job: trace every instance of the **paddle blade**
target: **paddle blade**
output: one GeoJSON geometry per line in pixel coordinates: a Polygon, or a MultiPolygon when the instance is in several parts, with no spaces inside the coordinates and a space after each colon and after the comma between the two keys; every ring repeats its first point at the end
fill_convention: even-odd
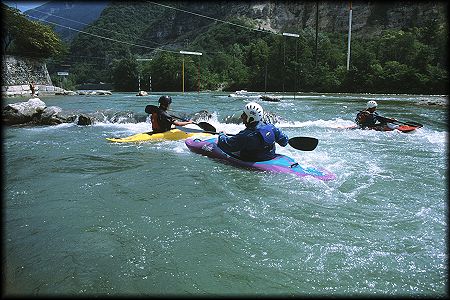
{"type": "Polygon", "coordinates": [[[158,109],[158,107],[153,105],[147,105],[145,108],[145,112],[149,114],[150,114],[157,111],[158,109]]]}
{"type": "Polygon", "coordinates": [[[201,128],[206,131],[215,132],[216,132],[216,128],[210,124],[206,122],[202,122],[198,123],[194,123],[201,128]]]}
{"type": "Polygon", "coordinates": [[[395,120],[392,120],[392,119],[379,116],[376,117],[380,119],[389,123],[393,123],[402,124],[419,128],[423,127],[423,124],[416,122],[410,121],[406,122],[393,119],[395,120]]]}
{"type": "Polygon", "coordinates": [[[319,141],[315,138],[307,137],[296,137],[289,139],[288,144],[292,147],[299,150],[306,151],[310,151],[314,150],[317,146],[319,141]]]}
{"type": "Polygon", "coordinates": [[[416,122],[409,121],[407,122],[403,122],[403,124],[410,126],[416,127],[420,128],[423,127],[423,124],[416,122]]]}

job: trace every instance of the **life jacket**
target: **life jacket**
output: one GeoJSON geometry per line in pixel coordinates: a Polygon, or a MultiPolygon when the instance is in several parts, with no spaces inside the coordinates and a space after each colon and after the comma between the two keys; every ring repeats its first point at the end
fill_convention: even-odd
{"type": "Polygon", "coordinates": [[[364,111],[360,111],[356,116],[355,121],[358,125],[358,126],[363,127],[363,123],[364,124],[367,117],[367,111],[363,110],[364,111]]]}
{"type": "Polygon", "coordinates": [[[276,141],[274,127],[273,125],[260,122],[248,125],[246,129],[240,132],[234,137],[223,137],[219,136],[218,146],[225,152],[229,154],[235,152],[239,152],[239,159],[246,161],[265,161],[275,157],[275,145],[276,141]]]}
{"type": "Polygon", "coordinates": [[[160,132],[160,128],[158,114],[157,112],[152,112],[151,114],[151,118],[152,128],[153,132],[160,132]]]}
{"type": "Polygon", "coordinates": [[[272,147],[275,143],[275,136],[271,125],[267,124],[262,124],[264,125],[257,126],[256,129],[260,134],[262,137],[266,148],[272,147]]]}
{"type": "Polygon", "coordinates": [[[171,128],[172,122],[166,118],[164,117],[165,113],[162,109],[158,108],[158,110],[152,112],[151,115],[152,131],[156,133],[160,132],[164,132],[170,130],[171,128]]]}
{"type": "Polygon", "coordinates": [[[366,110],[361,110],[357,115],[355,119],[355,121],[358,125],[359,127],[363,128],[368,127],[372,127],[377,125],[377,116],[378,116],[377,112],[375,112],[371,113],[366,110]]]}

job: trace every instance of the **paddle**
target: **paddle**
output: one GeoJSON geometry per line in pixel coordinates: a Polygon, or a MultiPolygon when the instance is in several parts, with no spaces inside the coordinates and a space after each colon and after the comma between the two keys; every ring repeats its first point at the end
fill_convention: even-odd
{"type": "Polygon", "coordinates": [[[380,116],[377,116],[377,118],[379,118],[389,123],[397,123],[406,125],[421,128],[419,127],[423,127],[423,124],[421,124],[417,122],[411,122],[413,121],[405,122],[399,121],[395,119],[392,119],[380,116]]]}
{"type": "MultiPolygon", "coordinates": [[[[294,148],[298,150],[306,151],[310,151],[314,150],[317,146],[319,141],[315,138],[309,137],[293,137],[288,140],[289,145],[294,148]]],[[[203,132],[213,134],[219,134],[219,132],[213,131],[205,131],[207,130],[201,132],[203,132]]],[[[235,134],[226,134],[230,136],[235,136],[235,134]]],[[[189,130],[192,131],[192,129],[189,130]]]]}
{"type": "Polygon", "coordinates": [[[404,122],[396,120],[392,123],[397,123],[406,125],[414,127],[418,127],[419,128],[424,126],[424,125],[417,122],[407,121],[409,122],[404,122]]]}
{"type": "MultiPolygon", "coordinates": [[[[216,128],[212,125],[206,122],[201,122],[197,123],[193,122],[193,123],[201,128],[206,131],[209,131],[216,132],[216,128]]],[[[147,105],[145,108],[145,112],[150,114],[157,111],[158,109],[158,107],[153,105],[147,105]]],[[[179,120],[184,121],[188,121],[188,120],[172,115],[168,115],[179,120]]]]}
{"type": "Polygon", "coordinates": [[[290,146],[296,149],[306,151],[310,151],[314,150],[317,146],[319,141],[315,138],[307,137],[292,137],[294,138],[290,138],[288,142],[290,146]]]}

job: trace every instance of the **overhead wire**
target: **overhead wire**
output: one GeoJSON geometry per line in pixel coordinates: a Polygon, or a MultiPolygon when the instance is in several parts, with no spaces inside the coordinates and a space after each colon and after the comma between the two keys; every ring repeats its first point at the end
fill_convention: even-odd
{"type": "Polygon", "coordinates": [[[197,13],[182,9],[163,4],[154,2],[152,1],[144,1],[146,2],[161,6],[167,8],[179,11],[197,16],[213,20],[215,21],[224,23],[230,25],[239,27],[250,30],[255,31],[266,33],[270,33],[272,34],[279,35],[281,34],[275,32],[259,29],[253,28],[246,26],[227,21],[222,20],[217,18],[215,18],[197,13]]]}
{"type": "Polygon", "coordinates": [[[44,22],[72,30],[85,34],[104,39],[112,41],[142,48],[150,49],[152,50],[168,52],[173,53],[179,53],[178,51],[174,51],[158,48],[150,47],[142,45],[132,43],[115,39],[99,35],[80,30],[67,26],[45,20],[42,20],[36,17],[28,15],[28,17],[30,17],[39,20],[40,22],[44,22]]]}
{"type": "MultiPolygon", "coordinates": [[[[92,28],[97,28],[104,31],[119,35],[129,36],[129,35],[115,31],[104,28],[97,26],[78,21],[67,18],[62,17],[51,13],[41,11],[37,9],[33,9],[33,11],[34,11],[54,17],[58,18],[72,22],[87,26],[89,26],[92,28]]],[[[155,44],[162,46],[168,45],[152,41],[139,38],[136,38],[136,39],[155,44]]],[[[28,15],[26,16],[30,16],[31,17],[32,16],[28,15]]]]}
{"type": "MultiPolygon", "coordinates": [[[[137,47],[153,50],[179,54],[179,51],[173,51],[165,49],[152,47],[124,41],[88,32],[50,21],[29,15],[26,16],[37,20],[43,22],[64,28],[99,38],[108,40],[137,47]]],[[[145,2],[189,14],[208,19],[249,30],[265,33],[280,35],[280,34],[275,32],[253,28],[239,24],[204,15],[183,9],[174,7],[167,5],[150,1],[145,1],[145,2]]],[[[88,26],[89,24],[55,15],[50,13],[43,12],[36,9],[34,9],[35,11],[69,21],[77,23],[88,26]]],[[[107,29],[103,28],[94,25],[90,25],[93,27],[116,34],[121,35],[125,35],[125,34],[107,29]]],[[[168,44],[162,44],[152,41],[136,38],[140,40],[164,46],[168,44]]],[[[222,52],[204,52],[209,54],[218,53],[224,53],[222,52]]]]}

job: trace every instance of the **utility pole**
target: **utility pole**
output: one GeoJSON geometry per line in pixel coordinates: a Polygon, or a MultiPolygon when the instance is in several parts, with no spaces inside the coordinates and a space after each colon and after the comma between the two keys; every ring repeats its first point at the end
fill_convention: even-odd
{"type": "MultiPolygon", "coordinates": [[[[185,86],[184,73],[184,55],[183,55],[182,66],[182,91],[184,94],[185,90],[185,86]]],[[[197,52],[183,51],[179,51],[180,54],[184,54],[189,55],[196,55],[201,56],[202,54],[201,52],[197,52]]],[[[200,70],[199,69],[199,74],[200,74],[200,70]]],[[[200,79],[200,75],[199,76],[200,79]]],[[[199,83],[200,85],[200,82],[199,83]]]]}
{"type": "Polygon", "coordinates": [[[265,83],[264,94],[266,94],[267,88],[267,62],[266,60],[265,69],[265,83]]]}
{"type": "Polygon", "coordinates": [[[317,68],[318,54],[317,55],[318,48],[318,24],[319,16],[318,18],[319,12],[318,5],[318,1],[316,1],[316,21],[315,23],[316,27],[315,44],[315,65],[317,68]]]}
{"type": "Polygon", "coordinates": [[[350,59],[350,51],[351,39],[351,35],[352,17],[352,2],[350,1],[349,19],[348,39],[348,46],[347,63],[347,71],[349,71],[350,59]]]}
{"type": "Polygon", "coordinates": [[[198,94],[200,91],[200,60],[198,63],[198,94]]]}
{"type": "Polygon", "coordinates": [[[285,55],[285,40],[283,37],[283,73],[282,90],[282,91],[284,97],[285,87],[285,82],[286,72],[285,55]]]}

